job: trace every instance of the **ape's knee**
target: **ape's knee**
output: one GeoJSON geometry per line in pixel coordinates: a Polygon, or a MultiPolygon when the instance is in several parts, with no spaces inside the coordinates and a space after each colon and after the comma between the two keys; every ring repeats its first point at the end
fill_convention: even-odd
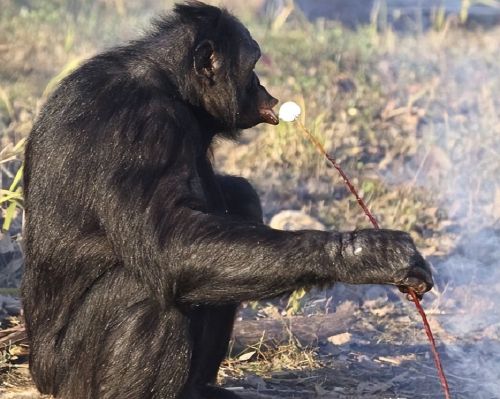
{"type": "Polygon", "coordinates": [[[225,199],[227,209],[230,214],[238,216],[246,220],[262,222],[263,215],[260,200],[258,194],[249,182],[245,179],[241,177],[226,175],[222,176],[218,176],[218,180],[225,199]]]}

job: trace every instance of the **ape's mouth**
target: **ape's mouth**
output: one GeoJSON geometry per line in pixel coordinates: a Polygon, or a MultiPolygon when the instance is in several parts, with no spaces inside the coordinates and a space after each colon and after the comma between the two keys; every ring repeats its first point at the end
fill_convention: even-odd
{"type": "Polygon", "coordinates": [[[261,117],[263,121],[263,122],[268,123],[273,125],[277,125],[279,124],[279,120],[278,116],[272,108],[261,108],[259,111],[261,117]]]}

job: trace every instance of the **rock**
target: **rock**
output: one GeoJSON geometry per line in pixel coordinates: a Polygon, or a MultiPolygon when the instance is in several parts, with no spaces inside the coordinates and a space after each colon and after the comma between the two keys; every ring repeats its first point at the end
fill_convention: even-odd
{"type": "Polygon", "coordinates": [[[24,263],[23,255],[20,240],[14,240],[6,234],[0,234],[0,288],[12,288],[20,286],[24,263]]]}
{"type": "Polygon", "coordinates": [[[258,390],[262,390],[267,388],[266,385],[265,380],[261,377],[257,375],[253,374],[250,374],[245,377],[245,382],[252,387],[258,390]]]}
{"type": "Polygon", "coordinates": [[[18,316],[21,311],[21,303],[19,299],[13,297],[0,295],[0,320],[6,317],[11,316],[18,316]]]}
{"type": "Polygon", "coordinates": [[[284,210],[273,216],[269,224],[271,228],[282,230],[297,230],[308,229],[319,230],[323,231],[327,229],[323,224],[316,219],[309,215],[301,211],[291,210],[284,210]]]}
{"type": "Polygon", "coordinates": [[[351,335],[349,332],[345,332],[340,334],[334,335],[327,338],[327,341],[334,345],[344,345],[350,342],[351,340],[351,335]]]}

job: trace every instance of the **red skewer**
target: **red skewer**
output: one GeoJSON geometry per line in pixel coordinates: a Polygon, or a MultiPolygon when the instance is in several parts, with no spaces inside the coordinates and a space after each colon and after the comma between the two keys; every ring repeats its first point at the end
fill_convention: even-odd
{"type": "MultiPolygon", "coordinates": [[[[357,202],[374,227],[374,228],[379,229],[380,227],[377,221],[370,211],[345,173],[335,159],[328,154],[321,143],[309,131],[298,119],[298,125],[309,140],[314,144],[317,149],[333,166],[338,172],[354,197],[356,198],[357,202]]],[[[436,347],[436,343],[434,339],[432,331],[427,319],[425,312],[421,305],[417,295],[412,289],[408,289],[408,292],[412,299],[422,319],[425,331],[431,346],[431,351],[433,355],[434,361],[444,394],[446,399],[451,399],[448,383],[442,365],[441,359],[436,347]]]]}
{"type": "Polygon", "coordinates": [[[439,353],[437,351],[436,345],[430,325],[427,319],[426,313],[421,305],[419,300],[415,292],[411,288],[408,292],[412,299],[422,319],[427,337],[428,337],[433,355],[434,361],[443,390],[446,399],[450,399],[450,395],[448,383],[443,369],[439,353]]]}

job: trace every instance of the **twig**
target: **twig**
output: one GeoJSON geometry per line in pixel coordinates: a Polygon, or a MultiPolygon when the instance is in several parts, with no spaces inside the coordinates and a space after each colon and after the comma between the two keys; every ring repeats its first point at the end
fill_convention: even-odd
{"type": "MultiPolygon", "coordinates": [[[[317,149],[333,166],[336,169],[364,212],[376,230],[380,228],[378,223],[358,193],[356,189],[352,184],[349,179],[335,159],[328,154],[323,146],[316,137],[312,135],[299,119],[298,122],[298,126],[305,135],[314,145],[317,149]]],[[[451,399],[450,395],[448,383],[444,372],[439,354],[436,348],[436,344],[424,310],[421,305],[417,295],[412,289],[408,289],[408,292],[412,299],[423,321],[425,331],[429,340],[435,364],[443,390],[446,399],[451,399]]]]}
{"type": "Polygon", "coordinates": [[[310,133],[300,121],[298,121],[299,126],[303,132],[307,137],[315,146],[320,153],[328,159],[341,176],[344,182],[348,187],[351,192],[355,197],[359,205],[363,210],[365,214],[369,219],[373,226],[378,229],[379,228],[379,224],[371,213],[362,199],[359,195],[356,189],[352,184],[349,179],[335,159],[328,154],[321,143],[310,133]]]}

